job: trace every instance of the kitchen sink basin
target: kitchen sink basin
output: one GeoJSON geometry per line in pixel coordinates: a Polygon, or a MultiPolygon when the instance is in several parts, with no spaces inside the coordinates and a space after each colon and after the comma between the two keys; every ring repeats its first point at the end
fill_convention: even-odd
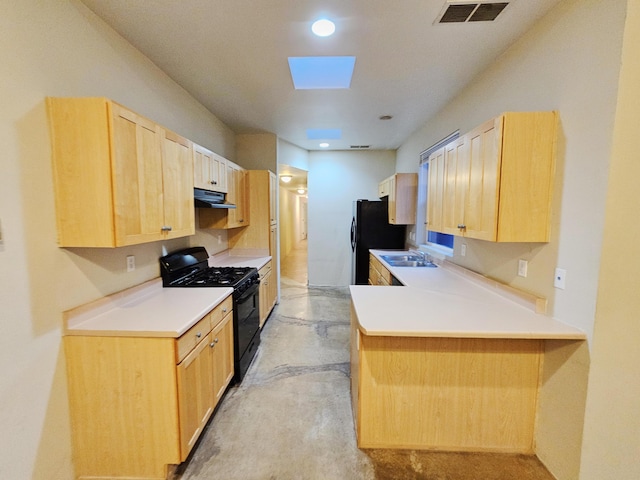
{"type": "Polygon", "coordinates": [[[392,255],[379,255],[386,263],[392,267],[426,267],[435,268],[438,266],[430,261],[422,259],[419,255],[401,254],[396,254],[392,255]]]}

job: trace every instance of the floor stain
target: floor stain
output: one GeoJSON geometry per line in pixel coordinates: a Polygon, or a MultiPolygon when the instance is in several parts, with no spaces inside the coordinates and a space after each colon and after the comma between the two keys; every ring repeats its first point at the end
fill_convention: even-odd
{"type": "Polygon", "coordinates": [[[348,378],[350,374],[350,366],[349,362],[336,363],[304,366],[286,365],[282,365],[275,367],[271,372],[256,375],[252,381],[252,385],[264,385],[269,383],[303,375],[307,375],[328,372],[339,372],[348,378]]]}

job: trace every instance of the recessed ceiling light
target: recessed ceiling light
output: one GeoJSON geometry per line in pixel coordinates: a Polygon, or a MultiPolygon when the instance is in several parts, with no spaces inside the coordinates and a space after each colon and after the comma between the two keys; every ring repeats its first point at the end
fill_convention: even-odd
{"type": "Polygon", "coordinates": [[[318,145],[322,148],[326,148],[330,146],[330,144],[326,142],[323,142],[318,145]]]}
{"type": "Polygon", "coordinates": [[[292,176],[290,175],[281,175],[280,178],[284,183],[288,183],[292,180],[292,176]]]}
{"type": "Polygon", "coordinates": [[[331,21],[327,19],[319,19],[313,23],[311,28],[313,33],[318,36],[323,37],[332,35],[335,31],[335,24],[331,21]]]}

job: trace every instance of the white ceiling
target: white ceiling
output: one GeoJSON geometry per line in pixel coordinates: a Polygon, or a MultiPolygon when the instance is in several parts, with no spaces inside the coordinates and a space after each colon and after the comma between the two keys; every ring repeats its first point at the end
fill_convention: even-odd
{"type": "Polygon", "coordinates": [[[318,150],[319,140],[306,140],[306,128],[342,128],[342,140],[331,140],[331,149],[350,149],[350,145],[370,145],[370,149],[394,149],[449,101],[452,97],[560,0],[513,0],[494,22],[439,25],[433,24],[445,4],[444,0],[81,0],[92,10],[141,51],[236,133],[270,132],[289,142],[309,150],[318,150]],[[290,56],[323,56],[355,55],[356,62],[351,88],[340,90],[294,90],[286,59],[290,56]],[[311,23],[323,15],[336,22],[336,34],[326,38],[315,37],[310,30],[311,23]],[[380,115],[393,115],[387,122],[379,120],[380,115]]]}

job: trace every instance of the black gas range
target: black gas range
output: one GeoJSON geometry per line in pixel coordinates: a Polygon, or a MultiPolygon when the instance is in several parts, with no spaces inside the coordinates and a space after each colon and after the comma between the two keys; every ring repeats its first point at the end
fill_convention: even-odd
{"type": "Polygon", "coordinates": [[[233,311],[235,382],[240,383],[255,355],[260,342],[259,317],[259,275],[256,268],[246,267],[209,267],[208,263],[209,255],[204,247],[193,247],[180,250],[160,258],[161,272],[163,287],[233,287],[233,311]]]}

